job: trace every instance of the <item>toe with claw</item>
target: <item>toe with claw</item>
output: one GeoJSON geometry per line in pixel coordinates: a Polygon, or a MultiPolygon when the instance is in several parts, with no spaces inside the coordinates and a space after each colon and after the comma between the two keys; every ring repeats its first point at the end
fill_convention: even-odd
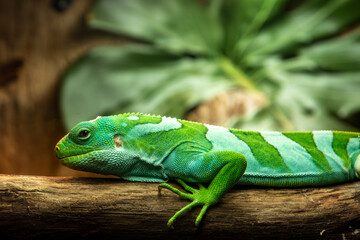
{"type": "Polygon", "coordinates": [[[163,187],[173,192],[181,197],[191,200],[192,202],[177,212],[175,214],[168,222],[167,225],[168,227],[172,227],[177,218],[185,213],[189,211],[196,206],[203,205],[202,209],[197,217],[195,222],[195,226],[198,227],[202,219],[206,212],[209,207],[217,202],[216,197],[206,188],[201,184],[197,182],[199,189],[192,188],[180,179],[175,179],[184,189],[191,193],[185,193],[181,191],[167,183],[161,183],[159,186],[159,192],[163,187]]]}

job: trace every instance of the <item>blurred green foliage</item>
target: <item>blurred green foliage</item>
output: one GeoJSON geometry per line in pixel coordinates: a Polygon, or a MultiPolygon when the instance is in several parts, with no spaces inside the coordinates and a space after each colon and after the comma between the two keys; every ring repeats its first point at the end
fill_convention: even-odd
{"type": "Polygon", "coordinates": [[[61,93],[61,107],[66,127],[70,128],[79,121],[92,119],[98,115],[115,114],[123,112],[141,112],[172,116],[182,118],[189,109],[221,92],[237,88],[263,93],[271,104],[251,118],[240,118],[236,127],[260,130],[314,130],[318,129],[355,130],[342,120],[360,111],[360,0],[318,0],[298,1],[282,0],[211,0],[206,3],[201,4],[194,0],[101,0],[94,5],[88,16],[88,26],[144,41],[142,44],[128,44],[124,46],[102,46],[89,51],[69,68],[64,78],[61,93]]]}

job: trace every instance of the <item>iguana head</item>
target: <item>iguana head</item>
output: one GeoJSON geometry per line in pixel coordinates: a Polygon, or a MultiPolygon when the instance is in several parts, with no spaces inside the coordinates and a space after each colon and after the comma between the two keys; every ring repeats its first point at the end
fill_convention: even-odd
{"type": "Polygon", "coordinates": [[[116,128],[117,124],[113,124],[113,121],[120,119],[113,116],[109,117],[99,117],[95,120],[82,122],[78,124],[64,137],[59,141],[55,148],[55,154],[61,161],[66,166],[77,170],[86,171],[104,174],[108,174],[120,176],[131,168],[136,161],[136,157],[132,152],[127,150],[124,148],[120,129],[116,128]]]}

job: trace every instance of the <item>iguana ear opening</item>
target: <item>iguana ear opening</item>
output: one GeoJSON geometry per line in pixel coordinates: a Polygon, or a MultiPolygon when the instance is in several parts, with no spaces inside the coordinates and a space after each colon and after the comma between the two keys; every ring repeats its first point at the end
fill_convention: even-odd
{"type": "Polygon", "coordinates": [[[120,134],[119,136],[118,134],[114,136],[114,144],[116,148],[118,148],[122,147],[123,144],[121,139],[120,138],[120,134]]]}

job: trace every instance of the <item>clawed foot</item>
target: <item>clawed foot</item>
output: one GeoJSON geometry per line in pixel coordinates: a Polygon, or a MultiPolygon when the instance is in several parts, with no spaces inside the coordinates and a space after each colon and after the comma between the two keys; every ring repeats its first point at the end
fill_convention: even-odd
{"type": "Polygon", "coordinates": [[[202,209],[197,217],[195,222],[195,226],[198,227],[204,215],[209,207],[217,202],[218,199],[206,188],[201,184],[197,182],[199,189],[195,189],[189,186],[183,181],[179,179],[175,179],[184,189],[191,193],[185,193],[170,185],[166,183],[161,183],[158,188],[160,193],[161,188],[165,188],[175,193],[181,197],[191,200],[192,202],[177,212],[176,211],[175,215],[168,221],[167,226],[171,228],[173,224],[178,217],[183,214],[189,211],[194,207],[199,205],[203,205],[202,209]]]}

